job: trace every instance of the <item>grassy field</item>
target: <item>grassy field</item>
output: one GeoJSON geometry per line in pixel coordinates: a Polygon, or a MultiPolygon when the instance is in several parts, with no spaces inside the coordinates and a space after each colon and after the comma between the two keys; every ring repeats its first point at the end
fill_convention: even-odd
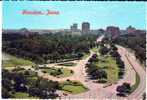
{"type": "Polygon", "coordinates": [[[65,91],[69,93],[76,94],[80,93],[85,92],[88,90],[83,84],[77,81],[63,81],[65,82],[61,82],[60,85],[61,90],[65,91]]]}
{"type": "Polygon", "coordinates": [[[24,65],[22,66],[27,65],[34,65],[34,63],[28,60],[27,60],[20,58],[19,58],[9,55],[8,58],[9,56],[8,60],[2,60],[2,66],[5,67],[14,67],[24,65]]]}
{"type": "Polygon", "coordinates": [[[40,69],[43,71],[41,72],[48,73],[53,76],[58,77],[66,77],[71,76],[74,72],[73,71],[66,68],[57,68],[54,67],[50,68],[44,68],[40,69]],[[59,71],[60,69],[60,73],[59,71]]]}
{"type": "Polygon", "coordinates": [[[65,62],[67,63],[62,63],[57,65],[63,66],[72,67],[72,66],[76,66],[76,63],[70,62],[65,62]]]}
{"type": "Polygon", "coordinates": [[[100,68],[104,69],[107,73],[107,82],[109,83],[113,83],[117,81],[118,79],[118,75],[119,69],[117,65],[115,60],[110,56],[104,56],[106,57],[101,56],[97,57],[101,60],[100,61],[95,63],[96,64],[98,68],[100,68]]]}
{"type": "Polygon", "coordinates": [[[107,73],[107,83],[113,83],[117,81],[119,77],[118,76],[119,69],[116,63],[116,60],[112,57],[110,55],[106,55],[104,56],[100,55],[98,51],[99,51],[99,48],[96,48],[96,47],[91,50],[98,54],[98,57],[99,61],[94,63],[96,64],[98,68],[100,68],[104,69],[107,73]]]}
{"type": "Polygon", "coordinates": [[[140,78],[138,74],[136,72],[136,75],[135,84],[131,86],[131,93],[135,91],[137,88],[140,82],[140,78]]]}
{"type": "Polygon", "coordinates": [[[14,98],[21,99],[34,99],[32,98],[36,99],[35,98],[37,99],[37,97],[33,97],[28,95],[30,94],[23,92],[17,92],[14,94],[14,98]]]}
{"type": "Polygon", "coordinates": [[[95,47],[91,49],[93,52],[97,53],[99,49],[100,48],[95,47]]]}
{"type": "Polygon", "coordinates": [[[84,57],[83,55],[82,59],[88,58],[86,57],[90,56],[90,53],[84,53],[84,57]]]}

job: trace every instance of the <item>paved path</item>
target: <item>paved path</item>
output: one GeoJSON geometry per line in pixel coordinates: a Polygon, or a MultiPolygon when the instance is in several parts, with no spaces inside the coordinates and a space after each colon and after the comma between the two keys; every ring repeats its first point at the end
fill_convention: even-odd
{"type": "MultiPolygon", "coordinates": [[[[68,79],[73,80],[77,80],[81,82],[87,87],[89,88],[89,91],[79,94],[76,95],[70,94],[67,96],[63,96],[60,98],[67,99],[76,99],[80,98],[85,99],[92,99],[101,100],[106,98],[109,99],[115,99],[122,100],[126,99],[133,100],[140,100],[142,97],[142,95],[145,91],[145,71],[141,65],[136,61],[135,57],[132,53],[128,52],[128,50],[123,47],[119,46],[116,47],[118,47],[118,51],[121,56],[121,58],[124,62],[125,66],[125,73],[124,78],[119,80],[117,83],[118,84],[112,84],[111,86],[104,88],[102,87],[104,86],[103,84],[99,84],[92,81],[93,80],[88,79],[87,74],[85,70],[85,65],[88,61],[88,59],[95,53],[92,51],[90,51],[90,56],[82,60],[78,60],[76,61],[77,65],[74,67],[67,67],[75,72],[74,73],[72,76],[64,78],[58,78],[51,76],[47,74],[42,73],[40,70],[37,71],[39,76],[41,76],[44,78],[59,81],[64,81],[68,79]],[[137,89],[131,94],[127,97],[126,98],[118,97],[116,95],[116,88],[117,86],[122,84],[123,82],[127,82],[131,83],[131,85],[135,83],[135,72],[138,73],[138,74],[140,78],[140,83],[137,89]]],[[[99,42],[102,40],[103,36],[99,38],[98,37],[97,42],[99,42]]],[[[48,64],[48,67],[51,67],[57,65],[55,64],[48,64]]],[[[31,66],[24,67],[28,69],[31,68],[29,67],[31,66]]],[[[56,66],[59,67],[63,67],[61,66],[56,66]]]]}
{"type": "Polygon", "coordinates": [[[146,83],[146,73],[143,67],[143,66],[140,65],[137,61],[134,55],[135,54],[133,54],[129,52],[125,49],[126,51],[126,56],[128,60],[132,66],[133,68],[139,76],[140,78],[140,83],[137,89],[130,95],[129,95],[128,99],[129,99],[133,98],[137,100],[141,100],[143,93],[145,93],[146,83]]]}
{"type": "MultiPolygon", "coordinates": [[[[137,63],[135,58],[134,55],[133,55],[124,48],[120,46],[116,46],[118,47],[118,51],[121,56],[121,58],[124,62],[125,66],[125,73],[124,78],[119,80],[117,83],[118,84],[113,84],[113,85],[106,88],[102,88],[102,85],[100,84],[95,83],[90,80],[89,80],[85,82],[84,81],[84,85],[86,85],[90,90],[87,92],[76,95],[69,95],[65,97],[63,97],[64,99],[79,98],[93,99],[100,100],[107,98],[108,99],[113,99],[122,100],[126,99],[131,100],[140,100],[142,97],[143,92],[144,94],[145,88],[145,72],[142,67],[142,66],[137,63]],[[116,88],[119,84],[120,85],[125,82],[129,82],[131,85],[135,84],[135,76],[136,72],[138,73],[141,79],[140,81],[141,81],[137,89],[131,94],[127,97],[123,98],[125,97],[120,97],[116,96],[116,88]]],[[[97,41],[99,41],[98,39],[97,41]]]]}
{"type": "MultiPolygon", "coordinates": [[[[39,71],[38,75],[44,78],[57,81],[64,81],[68,79],[73,80],[77,80],[83,82],[85,81],[85,65],[88,61],[90,57],[95,53],[91,51],[89,52],[91,52],[89,57],[88,57],[85,59],[77,61],[78,62],[76,66],[72,67],[65,67],[63,68],[68,68],[73,70],[74,72],[75,73],[71,76],[63,78],[57,78],[52,76],[47,73],[45,74],[40,71],[39,71]]],[[[59,67],[64,67],[62,66],[56,66],[59,67]]],[[[48,67],[51,67],[49,64],[48,67]]]]}
{"type": "Polygon", "coordinates": [[[122,97],[118,97],[115,95],[110,96],[110,98],[113,98],[121,100],[121,99],[124,100],[124,99],[131,100],[142,100],[142,96],[145,91],[146,85],[146,81],[145,83],[146,77],[146,73],[143,67],[143,66],[140,65],[137,61],[133,53],[130,52],[125,48],[121,46],[116,46],[118,47],[118,51],[121,56],[123,61],[124,61],[125,65],[126,68],[125,69],[127,68],[125,77],[122,80],[121,79],[115,87],[114,85],[115,89],[117,85],[122,84],[124,82],[130,82],[132,86],[134,84],[134,80],[136,79],[134,79],[136,75],[134,74],[137,73],[139,75],[140,79],[140,83],[136,90],[127,97],[123,98],[122,97]],[[127,63],[128,65],[127,67],[126,65],[127,63]]]}
{"type": "Polygon", "coordinates": [[[135,84],[135,77],[136,73],[128,61],[128,60],[125,55],[126,51],[125,48],[123,48],[119,46],[117,46],[118,50],[118,52],[121,56],[122,61],[124,62],[125,68],[125,73],[123,77],[123,79],[118,80],[117,84],[113,84],[113,85],[106,88],[110,91],[111,91],[112,95],[113,93],[113,98],[117,98],[115,96],[116,92],[117,94],[116,90],[117,86],[121,85],[125,82],[127,82],[131,84],[131,85],[135,84]]]}

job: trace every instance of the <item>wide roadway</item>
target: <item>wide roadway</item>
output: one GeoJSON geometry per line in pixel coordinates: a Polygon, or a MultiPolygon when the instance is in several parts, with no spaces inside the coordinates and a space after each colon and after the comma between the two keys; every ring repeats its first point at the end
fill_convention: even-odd
{"type": "MultiPolygon", "coordinates": [[[[90,51],[90,56],[82,60],[77,61],[76,60],[77,64],[75,67],[71,68],[74,72],[74,73],[72,76],[64,78],[56,78],[52,76],[43,74],[42,72],[38,70],[39,71],[35,70],[37,73],[38,71],[39,76],[41,76],[47,79],[49,79],[59,81],[64,81],[68,79],[73,80],[77,80],[81,82],[87,87],[89,88],[89,91],[75,95],[71,94],[67,95],[68,96],[61,95],[61,98],[68,99],[75,98],[75,99],[79,98],[92,99],[100,100],[105,99],[117,99],[121,100],[122,99],[135,100],[139,100],[141,99],[143,94],[145,91],[146,81],[145,83],[146,77],[145,78],[146,74],[145,71],[143,68],[136,60],[135,56],[125,48],[121,46],[117,46],[119,54],[121,55],[121,59],[124,61],[125,67],[125,74],[123,78],[124,79],[117,80],[119,81],[115,84],[112,84],[111,86],[104,88],[103,89],[103,84],[99,84],[94,82],[87,77],[86,69],[85,68],[85,64],[88,62],[89,58],[95,53],[92,51],[90,51]],[[140,78],[140,83],[136,90],[127,97],[120,97],[116,96],[116,90],[117,86],[122,84],[123,82],[127,82],[131,83],[131,85],[135,83],[135,76],[136,72],[139,76],[140,78]]],[[[103,38],[105,36],[102,36],[97,39],[97,42],[100,42],[103,38]]],[[[20,66],[26,68],[26,69],[31,68],[33,71],[34,69],[30,66],[20,66]]],[[[48,64],[48,67],[55,65],[53,64],[48,64]]]]}
{"type": "MultiPolygon", "coordinates": [[[[121,59],[124,61],[125,67],[125,74],[122,80],[121,78],[116,84],[111,84],[113,85],[106,88],[102,88],[102,85],[95,83],[90,80],[88,80],[83,84],[86,85],[89,89],[89,91],[87,92],[76,95],[70,95],[63,98],[87,98],[97,99],[99,100],[107,98],[108,99],[117,99],[122,100],[126,99],[131,100],[141,100],[143,96],[142,96],[145,91],[146,85],[146,81],[145,83],[146,78],[146,74],[144,69],[136,59],[134,54],[128,51],[129,50],[121,46],[117,46],[119,54],[121,55],[121,59]],[[140,78],[140,82],[139,85],[136,90],[127,97],[118,97],[116,94],[116,90],[117,86],[123,84],[124,82],[128,82],[132,85],[135,84],[136,73],[138,74],[140,78]]],[[[103,36],[99,38],[97,40],[99,43],[102,40],[103,36]]],[[[85,72],[84,68],[83,67],[83,71],[80,72],[85,72]]],[[[81,76],[82,80],[83,79],[85,78],[81,76]]]]}

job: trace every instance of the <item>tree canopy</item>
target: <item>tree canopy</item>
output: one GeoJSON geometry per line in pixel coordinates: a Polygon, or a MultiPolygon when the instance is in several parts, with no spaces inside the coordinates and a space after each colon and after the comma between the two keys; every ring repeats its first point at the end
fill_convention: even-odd
{"type": "Polygon", "coordinates": [[[21,34],[15,34],[8,33],[10,34],[2,34],[3,37],[2,42],[3,42],[2,49],[3,51],[13,55],[21,57],[27,59],[31,60],[37,63],[44,63],[48,61],[51,62],[55,62],[70,59],[80,59],[83,55],[83,53],[88,53],[90,48],[91,48],[95,45],[95,41],[98,36],[98,35],[91,34],[75,35],[58,33],[38,34],[31,34],[26,36],[21,34]]]}

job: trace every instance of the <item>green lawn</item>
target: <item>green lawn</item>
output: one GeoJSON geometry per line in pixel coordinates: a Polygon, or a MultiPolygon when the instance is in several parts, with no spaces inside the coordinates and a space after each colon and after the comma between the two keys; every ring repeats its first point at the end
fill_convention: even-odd
{"type": "Polygon", "coordinates": [[[90,56],[90,53],[84,53],[84,57],[83,55],[82,59],[88,58],[86,57],[90,56]]]}
{"type": "Polygon", "coordinates": [[[62,87],[63,90],[71,93],[76,94],[80,93],[85,92],[85,88],[82,87],[84,86],[76,86],[70,85],[66,85],[62,87]]]}
{"type": "Polygon", "coordinates": [[[91,49],[93,52],[97,53],[99,49],[100,48],[95,47],[91,49]]]}
{"type": "Polygon", "coordinates": [[[36,97],[29,96],[29,94],[27,93],[21,92],[17,92],[14,94],[14,98],[21,99],[31,99],[35,98],[34,99],[38,97],[36,97]]]}
{"type": "Polygon", "coordinates": [[[41,72],[48,73],[53,76],[58,77],[66,77],[71,76],[74,72],[71,70],[66,68],[57,68],[54,67],[50,68],[44,68],[40,69],[43,71],[41,72]],[[58,70],[60,69],[62,71],[59,72],[58,70]]]}
{"type": "Polygon", "coordinates": [[[9,55],[9,59],[7,60],[2,60],[2,66],[5,67],[13,67],[21,65],[34,65],[34,63],[28,60],[27,60],[20,58],[19,58],[12,56],[9,55]]]}
{"type": "Polygon", "coordinates": [[[27,77],[27,81],[29,81],[27,83],[29,87],[32,87],[36,82],[38,78],[37,76],[32,76],[34,77],[27,77]]]}
{"type": "Polygon", "coordinates": [[[140,82],[140,78],[138,74],[136,72],[135,80],[135,84],[131,86],[131,93],[135,91],[137,88],[140,82]]]}
{"type": "Polygon", "coordinates": [[[118,79],[118,75],[119,69],[114,58],[110,56],[104,56],[106,57],[99,56],[100,61],[95,63],[96,64],[98,68],[100,68],[104,69],[107,73],[107,82],[109,83],[113,83],[117,81],[118,79]]]}
{"type": "Polygon", "coordinates": [[[65,82],[61,82],[60,85],[61,90],[65,91],[69,93],[76,94],[80,93],[85,92],[88,90],[83,84],[77,81],[63,81],[65,82]]]}
{"type": "Polygon", "coordinates": [[[65,62],[67,63],[62,63],[57,65],[64,66],[71,67],[76,65],[76,63],[70,62],[65,62]]]}
{"type": "Polygon", "coordinates": [[[67,77],[72,75],[74,73],[71,73],[71,70],[64,68],[60,70],[64,73],[58,76],[59,77],[67,77]]]}

